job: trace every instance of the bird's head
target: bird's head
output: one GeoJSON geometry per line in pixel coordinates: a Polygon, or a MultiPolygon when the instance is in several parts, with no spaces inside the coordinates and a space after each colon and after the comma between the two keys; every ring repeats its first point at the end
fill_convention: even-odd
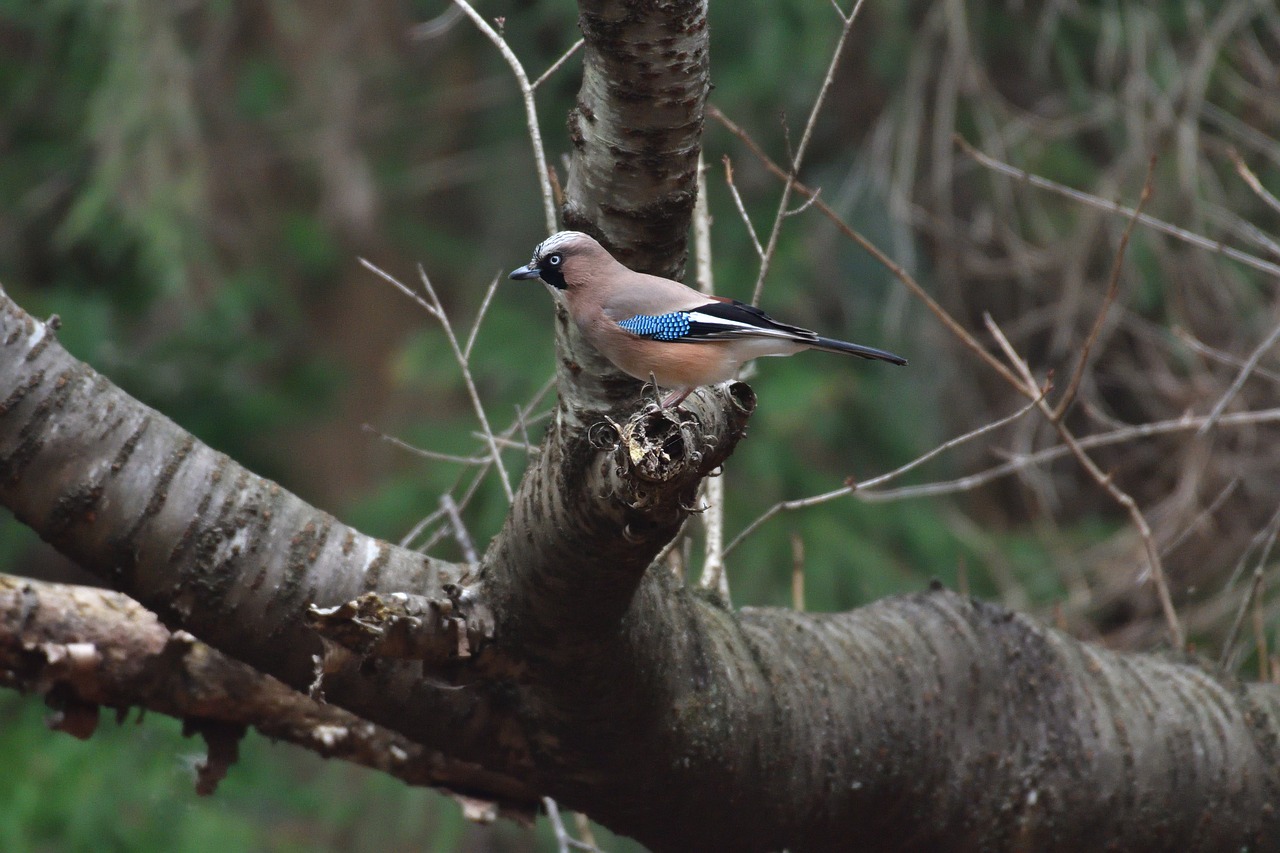
{"type": "Polygon", "coordinates": [[[548,284],[562,291],[568,290],[587,280],[599,265],[613,260],[606,250],[593,238],[585,233],[574,231],[561,231],[549,237],[537,246],[529,263],[511,272],[509,278],[515,280],[541,279],[548,284]]]}

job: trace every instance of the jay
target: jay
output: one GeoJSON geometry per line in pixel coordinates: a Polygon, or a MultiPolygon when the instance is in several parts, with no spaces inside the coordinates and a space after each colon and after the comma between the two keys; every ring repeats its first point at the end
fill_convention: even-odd
{"type": "Polygon", "coordinates": [[[574,231],[560,231],[537,245],[530,263],[509,273],[512,280],[541,279],[564,295],[570,315],[585,339],[622,372],[672,391],[660,404],[665,408],[680,404],[695,388],[732,379],[744,363],[758,357],[791,355],[804,350],[813,349],[906,365],[908,360],[887,351],[823,337],[810,330],[775,321],[759,308],[739,301],[705,294],[672,280],[633,271],[622,265],[590,235],[574,231]]]}

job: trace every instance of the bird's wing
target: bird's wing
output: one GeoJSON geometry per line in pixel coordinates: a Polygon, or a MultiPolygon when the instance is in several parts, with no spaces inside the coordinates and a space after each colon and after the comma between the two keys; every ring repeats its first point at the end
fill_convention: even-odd
{"type": "Polygon", "coordinates": [[[716,299],[687,310],[648,314],[636,314],[618,321],[619,326],[636,335],[654,340],[690,342],[724,340],[743,338],[776,338],[804,343],[817,341],[817,335],[809,330],[775,321],[759,308],[734,300],[716,299]]]}

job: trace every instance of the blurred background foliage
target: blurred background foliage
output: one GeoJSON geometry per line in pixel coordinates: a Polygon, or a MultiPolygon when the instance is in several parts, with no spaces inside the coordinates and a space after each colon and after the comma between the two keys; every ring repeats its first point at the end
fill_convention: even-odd
{"type": "MultiPolygon", "coordinates": [[[[506,500],[492,475],[458,463],[419,458],[362,426],[434,451],[467,456],[483,452],[458,368],[437,324],[356,262],[363,256],[411,284],[422,263],[459,330],[468,331],[491,279],[524,261],[540,236],[540,209],[518,94],[497,52],[441,0],[388,3],[0,0],[0,282],[32,313],[60,314],[67,348],[214,446],[368,532],[457,558],[460,548],[435,517],[441,494],[453,495],[480,547],[501,525],[506,500]]],[[[1232,168],[1235,152],[1274,193],[1280,187],[1280,11],[1268,0],[1141,3],[1136,0],[943,0],[866,4],[847,49],[801,177],[829,204],[915,274],[946,308],[976,331],[989,311],[1036,370],[1067,377],[1100,304],[1125,220],[982,169],[954,146],[956,132],[992,156],[1105,198],[1135,203],[1150,156],[1158,156],[1149,213],[1274,262],[1280,259],[1280,213],[1232,168]]],[[[43,731],[36,699],[0,694],[0,850],[553,849],[548,828],[465,827],[450,800],[252,737],[216,797],[196,798],[188,768],[198,750],[170,719],[102,729],[88,744],[43,731]]],[[[1109,497],[1063,458],[969,492],[881,504],[846,499],[773,519],[730,555],[735,604],[790,604],[794,541],[802,544],[807,608],[838,611],[937,579],[1054,619],[1067,630],[1124,648],[1154,648],[1163,634],[1135,535],[1109,497]]],[[[762,404],[726,473],[730,536],[779,500],[815,494],[895,468],[945,439],[1015,410],[1019,398],[970,355],[878,265],[811,209],[787,220],[762,303],[786,320],[902,353],[912,364],[901,370],[810,355],[761,363],[751,379],[762,404]]],[[[1069,424],[1080,434],[1208,411],[1276,322],[1275,277],[1141,228],[1125,256],[1119,304],[1108,316],[1069,424]]],[[[1191,637],[1215,656],[1243,596],[1240,568],[1268,568],[1280,493],[1280,446],[1273,426],[1221,429],[1198,442],[1181,433],[1097,451],[1098,460],[1149,514],[1191,637]]],[[[837,38],[838,21],[826,0],[736,0],[711,3],[714,102],[781,162],[798,137],[837,38]]],[[[551,396],[518,415],[552,375],[551,304],[541,287],[503,282],[479,332],[471,368],[494,426],[537,441],[551,396]]],[[[719,166],[729,156],[751,220],[766,232],[781,190],[737,138],[709,121],[706,142],[717,291],[749,299],[758,263],[719,166]]],[[[578,38],[572,2],[483,1],[529,70],[539,74],[578,38]]],[[[950,479],[1055,443],[1045,420],[1029,417],[909,474],[910,484],[950,479]]],[[[0,522],[0,569],[17,574],[89,582],[8,517],[0,522]]],[[[579,84],[573,60],[538,92],[549,157],[563,172],[564,120],[579,84]]],[[[1276,396],[1275,356],[1268,352],[1227,411],[1263,410],[1276,396]]],[[[503,457],[515,477],[525,463],[518,447],[503,457]]],[[[604,849],[634,849],[600,830],[604,849]]]]}

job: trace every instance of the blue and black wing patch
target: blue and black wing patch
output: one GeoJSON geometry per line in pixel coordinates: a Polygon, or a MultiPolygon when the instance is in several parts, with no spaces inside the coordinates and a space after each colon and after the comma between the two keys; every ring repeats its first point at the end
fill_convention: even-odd
{"type": "Polygon", "coordinates": [[[721,340],[744,337],[778,337],[802,342],[816,340],[817,336],[811,331],[775,321],[758,308],[738,301],[725,300],[710,302],[688,311],[671,312],[659,315],[637,315],[618,322],[622,328],[637,335],[654,340],[692,342],[721,340]]]}
{"type": "Polygon", "coordinates": [[[689,312],[671,312],[659,315],[638,315],[621,321],[617,324],[624,329],[641,337],[662,341],[680,341],[688,336],[692,325],[689,312]]]}

